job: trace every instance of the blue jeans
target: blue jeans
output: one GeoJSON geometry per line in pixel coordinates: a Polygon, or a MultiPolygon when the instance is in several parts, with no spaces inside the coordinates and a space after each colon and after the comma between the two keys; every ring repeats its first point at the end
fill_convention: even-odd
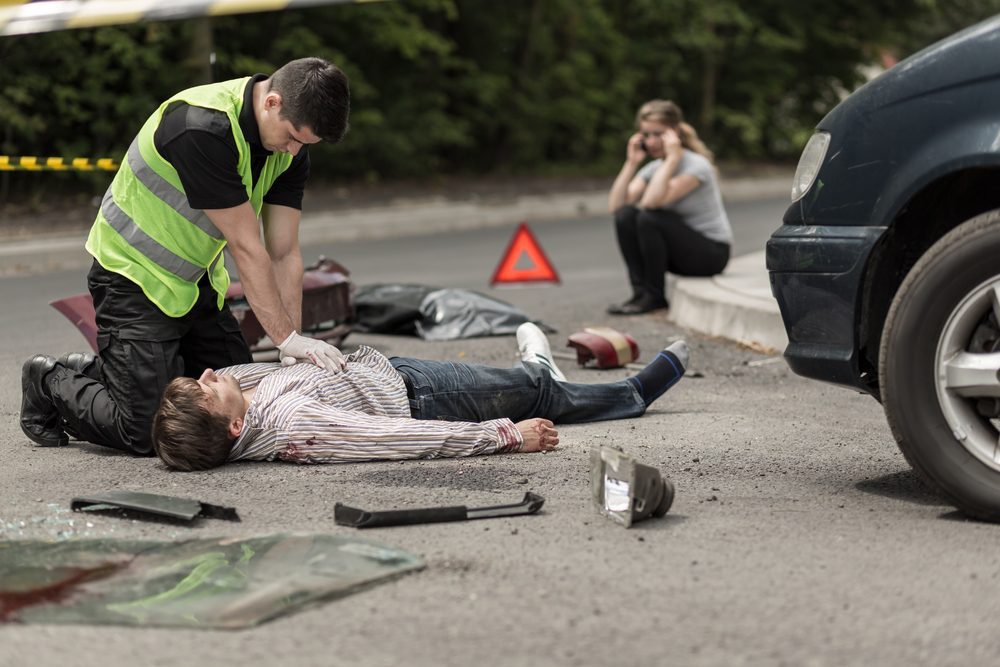
{"type": "Polygon", "coordinates": [[[575,423],[636,417],[646,412],[644,402],[633,384],[625,380],[610,383],[592,384],[562,383],[554,381],[546,369],[535,363],[526,363],[522,366],[504,369],[485,366],[397,357],[389,360],[406,382],[412,416],[417,419],[479,422],[506,417],[516,422],[535,417],[546,418],[558,423],[575,423]]]}

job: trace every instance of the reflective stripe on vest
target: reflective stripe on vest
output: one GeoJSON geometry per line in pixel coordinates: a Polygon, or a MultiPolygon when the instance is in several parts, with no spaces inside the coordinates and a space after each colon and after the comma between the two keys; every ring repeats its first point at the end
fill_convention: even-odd
{"type": "MultiPolygon", "coordinates": [[[[136,177],[151,193],[167,204],[183,217],[210,236],[218,240],[223,240],[223,235],[216,227],[202,210],[191,208],[185,193],[179,190],[148,166],[143,158],[136,137],[127,151],[127,159],[129,166],[136,177]]],[[[148,257],[156,261],[155,257],[138,246],[133,246],[141,251],[148,257]]],[[[124,237],[129,238],[121,229],[115,227],[124,237]]],[[[129,223],[135,224],[129,219],[129,223]]]]}
{"type": "MultiPolygon", "coordinates": [[[[188,282],[197,283],[207,270],[190,262],[168,249],[144,232],[114,201],[110,187],[102,202],[101,211],[108,223],[130,245],[150,260],[171,273],[188,282]]],[[[207,216],[200,210],[191,208],[184,193],[178,190],[149,167],[141,156],[137,140],[133,140],[127,154],[128,164],[139,181],[155,195],[173,208],[186,219],[215,239],[222,240],[223,236],[207,216]]],[[[220,253],[210,266],[215,265],[220,253]]]]}
{"type": "Polygon", "coordinates": [[[150,260],[164,269],[186,281],[196,283],[205,272],[204,268],[185,260],[166,248],[147,234],[114,202],[111,189],[109,187],[102,202],[101,211],[105,219],[110,225],[129,245],[137,250],[150,260]]]}

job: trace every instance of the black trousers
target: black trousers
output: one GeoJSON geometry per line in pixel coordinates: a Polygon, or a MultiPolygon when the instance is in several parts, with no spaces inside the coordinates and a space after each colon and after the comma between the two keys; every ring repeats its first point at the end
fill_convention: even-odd
{"type": "Polygon", "coordinates": [[[151,428],[152,420],[166,385],[177,376],[198,377],[206,369],[252,362],[251,356],[238,324],[227,306],[217,308],[217,295],[205,276],[199,284],[199,297],[191,311],[180,318],[168,317],[146,297],[139,286],[123,276],[106,270],[95,261],[88,275],[88,284],[95,306],[100,362],[78,373],[59,364],[47,377],[47,387],[67,433],[73,437],[139,455],[152,455],[151,428]]]}
{"type": "Polygon", "coordinates": [[[674,211],[654,209],[641,209],[628,205],[615,210],[614,217],[616,234],[620,250],[627,267],[630,283],[636,296],[646,294],[657,299],[665,299],[665,272],[685,276],[712,276],[721,273],[728,262],[730,254],[730,244],[709,239],[689,227],[681,216],[674,211]]]}

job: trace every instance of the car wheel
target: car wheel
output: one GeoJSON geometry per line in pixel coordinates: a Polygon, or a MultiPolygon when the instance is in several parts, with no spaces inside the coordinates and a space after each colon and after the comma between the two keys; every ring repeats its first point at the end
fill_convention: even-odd
{"type": "Polygon", "coordinates": [[[925,253],[906,276],[891,305],[883,330],[879,361],[880,390],[889,425],[906,459],[927,481],[967,514],[994,521],[1000,520],[1000,321],[1000,209],[970,219],[944,236],[925,253]]]}

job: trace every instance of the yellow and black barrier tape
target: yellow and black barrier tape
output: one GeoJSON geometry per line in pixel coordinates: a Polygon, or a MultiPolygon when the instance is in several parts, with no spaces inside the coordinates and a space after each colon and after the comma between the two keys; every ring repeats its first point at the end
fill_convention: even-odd
{"type": "Polygon", "coordinates": [[[32,1],[0,0],[0,35],[17,35],[149,21],[170,20],[201,16],[215,16],[303,8],[323,5],[374,2],[382,0],[38,0],[32,1]]]}
{"type": "Polygon", "coordinates": [[[109,158],[92,159],[88,158],[39,157],[27,156],[16,157],[8,156],[0,156],[0,171],[116,171],[120,165],[115,159],[109,158]]]}

